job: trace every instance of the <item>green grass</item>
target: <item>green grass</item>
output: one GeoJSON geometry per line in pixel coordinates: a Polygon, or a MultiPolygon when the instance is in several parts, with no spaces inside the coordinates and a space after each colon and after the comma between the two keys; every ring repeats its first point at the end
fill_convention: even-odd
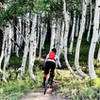
{"type": "Polygon", "coordinates": [[[19,97],[22,96],[27,92],[33,89],[34,91],[38,91],[40,89],[42,81],[43,72],[37,71],[36,73],[35,71],[36,78],[36,82],[33,81],[30,77],[28,73],[27,71],[27,73],[25,78],[27,78],[25,80],[21,80],[21,76],[19,74],[18,79],[10,80],[9,82],[5,83],[0,81],[0,97],[1,99],[0,100],[6,100],[4,99],[11,100],[18,100],[19,97]]]}
{"type": "MultiPolygon", "coordinates": [[[[100,98],[100,62],[99,63],[96,59],[94,62],[95,67],[95,71],[97,75],[97,77],[96,79],[91,81],[92,80],[88,79],[78,80],[73,77],[67,69],[64,59],[64,57],[65,56],[61,55],[61,62],[64,69],[63,70],[59,70],[61,74],[59,77],[56,73],[55,78],[58,82],[58,83],[54,89],[55,91],[64,95],[72,100],[99,100],[100,98]]],[[[26,72],[25,76],[26,80],[21,80],[20,73],[18,79],[16,79],[16,75],[14,74],[9,82],[5,83],[1,81],[0,82],[0,100],[6,100],[4,99],[11,100],[18,100],[20,96],[22,96],[27,92],[31,90],[37,91],[41,88],[43,76],[43,71],[41,70],[44,66],[39,63],[39,61],[36,61],[35,64],[34,69],[34,73],[36,76],[36,82],[35,82],[30,78],[28,70],[28,57],[27,59],[26,68],[26,72]]],[[[83,38],[82,41],[80,53],[80,57],[79,62],[80,60],[80,65],[83,71],[85,71],[88,75],[88,69],[87,64],[88,60],[88,56],[90,44],[86,42],[86,40],[87,39],[83,38]]],[[[11,58],[9,63],[10,65],[7,70],[6,76],[8,80],[9,72],[13,72],[16,71],[21,67],[22,59],[23,54],[21,52],[19,58],[14,54],[11,55],[11,58]]],[[[71,56],[68,52],[68,59],[73,69],[75,69],[74,65],[75,51],[76,44],[77,40],[75,39],[73,50],[73,54],[71,56]]],[[[46,42],[45,48],[46,49],[42,50],[42,57],[46,57],[46,56],[49,51],[49,46],[46,42]]],[[[99,46],[97,43],[95,54],[95,58],[96,58],[99,46]]],[[[37,50],[37,57],[39,54],[39,50],[37,50]]],[[[2,73],[0,73],[0,78],[2,78],[2,73]]]]}
{"type": "MultiPolygon", "coordinates": [[[[20,56],[19,58],[14,55],[16,54],[12,54],[11,57],[9,64],[9,67],[7,68],[6,77],[8,81],[9,82],[5,83],[0,80],[0,100],[7,100],[5,99],[10,100],[19,100],[19,97],[22,96],[27,92],[33,89],[34,91],[38,91],[40,88],[42,84],[41,84],[42,82],[42,78],[43,74],[42,70],[40,73],[39,66],[39,62],[35,63],[35,66],[34,73],[36,76],[36,82],[33,81],[30,77],[28,69],[28,61],[27,59],[26,67],[25,80],[21,80],[20,72],[17,78],[16,80],[16,75],[15,73],[18,69],[19,68],[21,67],[22,59],[22,55],[20,52],[20,56]],[[9,78],[10,72],[14,72],[14,74],[12,74],[10,81],[9,78]]],[[[0,78],[2,78],[2,73],[0,73],[0,78]]]]}
{"type": "Polygon", "coordinates": [[[60,77],[58,76],[56,76],[56,79],[59,80],[59,85],[56,86],[55,91],[62,94],[63,95],[67,97],[65,98],[69,98],[71,100],[99,100],[100,98],[100,77],[96,78],[96,79],[91,81],[90,79],[83,79],[85,80],[80,79],[78,80],[73,77],[69,72],[70,71],[62,70],[60,71],[61,75],[60,77]]]}

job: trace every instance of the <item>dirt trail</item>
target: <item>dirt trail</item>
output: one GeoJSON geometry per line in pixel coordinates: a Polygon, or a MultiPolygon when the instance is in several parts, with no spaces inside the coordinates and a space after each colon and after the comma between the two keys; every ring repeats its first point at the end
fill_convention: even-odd
{"type": "MultiPolygon", "coordinates": [[[[39,92],[29,91],[31,92],[29,92],[19,99],[20,100],[69,100],[67,98],[65,99],[64,97],[59,94],[58,94],[51,89],[53,88],[48,88],[47,92],[44,96],[43,91],[44,91],[42,87],[39,92]]],[[[57,84],[56,83],[56,85],[57,85],[57,84]]],[[[54,85],[54,87],[55,87],[55,86],[54,85]]]]}
{"type": "Polygon", "coordinates": [[[64,97],[61,96],[57,94],[53,93],[51,89],[48,89],[46,96],[45,94],[44,96],[43,91],[37,92],[32,91],[26,94],[26,95],[19,99],[20,100],[65,100],[64,97]]]}

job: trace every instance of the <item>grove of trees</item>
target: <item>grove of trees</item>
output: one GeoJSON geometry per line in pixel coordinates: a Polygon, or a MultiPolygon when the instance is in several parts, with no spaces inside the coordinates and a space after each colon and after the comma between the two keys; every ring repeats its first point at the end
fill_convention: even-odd
{"type": "Polygon", "coordinates": [[[39,49],[39,60],[41,60],[42,55],[42,51],[45,47],[46,41],[48,41],[49,47],[49,52],[54,46],[57,50],[57,54],[59,57],[64,54],[64,61],[62,62],[65,62],[68,69],[76,78],[80,78],[81,77],[86,78],[90,76],[91,80],[96,78],[96,74],[94,68],[94,60],[95,50],[98,49],[98,53],[96,58],[100,63],[100,22],[100,0],[1,0],[0,3],[0,28],[3,39],[1,41],[2,45],[1,45],[0,66],[0,70],[3,74],[2,78],[4,82],[7,82],[6,75],[6,69],[9,69],[9,62],[11,54],[16,53],[17,58],[21,55],[19,55],[20,51],[23,52],[22,64],[21,64],[19,69],[17,69],[21,71],[21,77],[24,78],[25,71],[26,67],[26,61],[28,60],[29,64],[28,67],[30,75],[30,77],[35,81],[35,77],[33,69],[34,69],[35,62],[37,50],[39,49]],[[88,60],[88,64],[87,64],[89,72],[89,75],[87,73],[83,72],[82,67],[79,60],[80,56],[80,50],[82,42],[83,36],[84,34],[88,37],[84,38],[88,41],[86,42],[90,45],[88,55],[87,54],[88,60]],[[77,40],[75,51],[74,66],[76,70],[74,71],[69,61],[68,56],[68,52],[70,55],[70,57],[73,53],[73,47],[75,38],[77,38],[77,40]],[[79,75],[76,74],[76,71],[79,73],[79,75]]]}

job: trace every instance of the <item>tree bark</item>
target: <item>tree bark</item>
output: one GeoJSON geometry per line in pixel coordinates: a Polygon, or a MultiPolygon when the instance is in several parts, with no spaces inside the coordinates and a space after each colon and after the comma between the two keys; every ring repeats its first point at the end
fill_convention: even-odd
{"type": "Polygon", "coordinates": [[[41,59],[42,47],[43,35],[44,28],[44,24],[42,22],[41,24],[41,32],[40,37],[40,41],[39,54],[39,61],[41,59]]]}
{"type": "Polygon", "coordinates": [[[75,37],[78,37],[79,29],[79,23],[80,19],[78,17],[77,19],[76,30],[75,37]]]}
{"type": "Polygon", "coordinates": [[[4,66],[3,66],[3,77],[2,78],[4,82],[7,82],[7,80],[6,80],[6,69],[8,67],[10,56],[11,55],[11,44],[13,44],[11,43],[11,38],[12,38],[12,26],[11,25],[9,25],[9,31],[8,30],[6,34],[7,34],[7,38],[6,37],[5,60],[4,60],[4,66]],[[8,38],[8,41],[7,41],[7,38],[8,38]],[[8,32],[9,32],[9,33],[8,32]],[[8,34],[7,33],[8,33],[8,34]]]}
{"type": "Polygon", "coordinates": [[[63,53],[64,41],[64,37],[65,29],[64,31],[65,27],[65,24],[63,20],[61,27],[61,31],[60,40],[59,50],[58,55],[59,57],[61,53],[63,53]]]}
{"type": "Polygon", "coordinates": [[[73,45],[74,41],[75,30],[76,18],[76,14],[75,16],[76,12],[74,12],[73,24],[71,36],[70,40],[70,44],[69,53],[72,54],[73,45]]]}
{"type": "Polygon", "coordinates": [[[21,74],[22,80],[24,78],[25,68],[28,54],[29,48],[29,37],[30,27],[29,14],[29,12],[26,16],[27,26],[26,28],[27,30],[25,35],[26,39],[25,37],[27,44],[25,44],[24,48],[24,52],[22,61],[21,70],[21,74]]]}
{"type": "Polygon", "coordinates": [[[2,71],[1,66],[4,56],[5,45],[7,36],[4,30],[4,36],[3,41],[1,54],[0,59],[0,71],[2,71]]]}
{"type": "Polygon", "coordinates": [[[100,63],[100,49],[99,47],[97,59],[100,63]]]}
{"type": "Polygon", "coordinates": [[[87,37],[87,41],[89,41],[91,28],[92,22],[92,1],[90,0],[90,20],[88,33],[87,37]]]}
{"type": "Polygon", "coordinates": [[[56,31],[56,19],[54,17],[52,20],[51,33],[51,39],[50,48],[50,52],[54,46],[55,35],[56,31]]]}
{"type": "Polygon", "coordinates": [[[66,26],[64,27],[66,27],[65,31],[64,40],[64,56],[66,64],[71,73],[72,73],[77,79],[78,77],[73,70],[70,65],[68,61],[67,54],[67,45],[68,39],[69,27],[70,17],[68,11],[66,13],[66,4],[65,0],[63,0],[63,4],[64,2],[63,7],[63,12],[65,20],[66,26]]]}
{"type": "Polygon", "coordinates": [[[90,47],[89,51],[88,60],[89,76],[90,74],[91,79],[95,79],[96,78],[96,74],[95,73],[93,61],[94,61],[94,56],[97,40],[98,42],[99,33],[98,29],[99,31],[99,21],[100,15],[99,17],[100,13],[99,14],[100,9],[99,6],[100,8],[100,0],[96,0],[96,5],[95,9],[94,22],[93,33],[90,47]]]}
{"type": "Polygon", "coordinates": [[[35,75],[33,73],[33,68],[36,54],[36,24],[37,18],[37,14],[34,14],[33,21],[32,25],[33,23],[32,27],[32,31],[30,37],[30,45],[29,58],[29,72],[32,79],[35,80],[35,75]]]}
{"type": "Polygon", "coordinates": [[[75,56],[75,63],[74,61],[76,69],[82,77],[87,77],[87,76],[81,69],[79,64],[79,60],[80,48],[83,34],[85,27],[86,16],[86,12],[87,6],[85,0],[83,0],[83,4],[82,13],[82,17],[80,29],[78,38],[76,47],[75,56]]]}

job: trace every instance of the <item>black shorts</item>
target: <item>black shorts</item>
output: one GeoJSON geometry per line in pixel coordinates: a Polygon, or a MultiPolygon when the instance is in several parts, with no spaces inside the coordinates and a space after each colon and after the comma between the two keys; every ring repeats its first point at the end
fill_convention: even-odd
{"type": "Polygon", "coordinates": [[[48,61],[45,63],[45,67],[44,74],[46,74],[46,76],[49,72],[49,71],[54,73],[54,72],[56,65],[54,62],[48,61]]]}

